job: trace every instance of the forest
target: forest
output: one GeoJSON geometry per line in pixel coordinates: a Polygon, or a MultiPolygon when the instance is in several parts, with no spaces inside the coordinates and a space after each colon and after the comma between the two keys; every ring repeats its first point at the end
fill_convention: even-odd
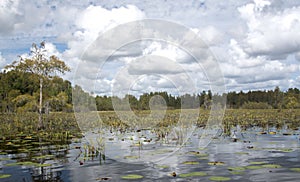
{"type": "MultiPolygon", "coordinates": [[[[93,96],[85,91],[79,86],[72,86],[71,82],[67,80],[64,80],[60,77],[54,76],[51,78],[44,78],[43,103],[43,112],[73,112],[72,99],[72,91],[79,91],[85,94],[87,99],[94,100],[98,111],[107,111],[114,110],[113,106],[112,99],[122,101],[122,99],[128,99],[132,110],[149,110],[149,101],[153,96],[158,95],[162,97],[165,101],[168,109],[178,109],[182,107],[186,109],[192,109],[200,107],[206,109],[210,107],[213,96],[218,97],[226,97],[227,101],[226,103],[228,109],[291,109],[300,108],[300,90],[297,88],[290,88],[283,92],[279,87],[275,87],[274,90],[258,90],[245,92],[241,91],[237,92],[230,92],[220,95],[213,95],[210,90],[195,94],[192,95],[188,94],[177,96],[172,95],[164,91],[145,93],[137,97],[129,94],[124,97],[126,98],[118,98],[114,96],[93,96]],[[184,102],[184,106],[182,106],[183,100],[184,102]]],[[[35,74],[27,72],[22,72],[15,70],[3,71],[0,74],[0,112],[34,112],[38,111],[39,93],[39,77],[35,74]]]]}

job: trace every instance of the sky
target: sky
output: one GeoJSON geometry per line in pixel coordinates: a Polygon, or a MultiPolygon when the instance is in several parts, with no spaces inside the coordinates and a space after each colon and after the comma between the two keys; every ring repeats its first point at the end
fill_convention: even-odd
{"type": "Polygon", "coordinates": [[[46,42],[47,55],[56,55],[65,62],[73,70],[62,77],[78,85],[87,91],[100,95],[115,95],[127,93],[138,95],[145,92],[154,91],[165,91],[175,94],[192,93],[210,89],[216,92],[228,91],[269,90],[278,86],[283,90],[292,87],[300,87],[300,2],[295,0],[247,0],[243,1],[195,0],[176,1],[162,0],[143,1],[139,0],[89,0],[43,0],[39,1],[29,0],[0,0],[0,69],[18,58],[18,56],[27,57],[32,43],[46,42]],[[152,36],[165,36],[160,40],[144,40],[140,30],[130,27],[130,23],[150,19],[160,23],[160,27],[155,27],[159,33],[155,35],[156,30],[152,30],[152,36]],[[180,32],[181,28],[190,31],[201,39],[201,46],[194,44],[198,39],[190,39],[180,32]],[[190,52],[184,48],[184,44],[177,44],[181,42],[188,41],[190,52]],[[124,24],[125,29],[117,29],[124,24]],[[130,43],[135,37],[136,41],[130,43]]]}

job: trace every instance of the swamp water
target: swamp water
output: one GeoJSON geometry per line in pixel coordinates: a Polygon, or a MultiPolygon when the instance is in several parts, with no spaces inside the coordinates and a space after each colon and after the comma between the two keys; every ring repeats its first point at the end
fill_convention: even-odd
{"type": "Polygon", "coordinates": [[[148,130],[117,135],[109,132],[101,133],[106,137],[105,149],[99,151],[87,144],[86,138],[73,140],[67,144],[52,144],[41,141],[33,137],[21,136],[14,140],[8,141],[0,141],[0,181],[78,181],[300,181],[300,151],[299,130],[282,130],[278,131],[274,128],[265,133],[261,128],[250,128],[246,131],[237,133],[238,141],[233,143],[230,138],[222,135],[214,138],[206,148],[199,148],[197,143],[201,129],[197,128],[183,146],[174,150],[177,145],[175,140],[156,142],[156,136],[148,130]],[[123,147],[118,144],[124,142],[123,147]]]}

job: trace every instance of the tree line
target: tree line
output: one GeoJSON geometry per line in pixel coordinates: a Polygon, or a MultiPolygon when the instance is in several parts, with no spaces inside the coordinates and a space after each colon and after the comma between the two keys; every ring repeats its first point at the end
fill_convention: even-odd
{"type": "MultiPolygon", "coordinates": [[[[129,102],[132,110],[149,110],[151,105],[161,106],[167,106],[168,109],[181,109],[179,108],[191,109],[200,108],[209,109],[212,103],[213,97],[226,97],[227,108],[238,109],[281,109],[300,108],[300,90],[297,88],[291,88],[286,91],[281,91],[279,87],[274,88],[274,90],[260,90],[244,92],[240,91],[238,92],[234,91],[219,95],[213,95],[210,90],[195,94],[188,94],[177,96],[172,95],[165,91],[145,93],[137,97],[129,94],[122,98],[114,96],[93,96],[85,91],[79,86],[72,87],[71,82],[63,79],[57,76],[55,76],[50,79],[44,78],[43,101],[43,112],[59,112],[57,111],[69,112],[73,112],[72,92],[80,92],[85,95],[85,101],[81,103],[89,105],[93,104],[97,106],[89,108],[89,110],[108,111],[114,110],[114,104],[120,104],[124,102],[129,102]],[[161,99],[151,99],[155,96],[160,96],[161,99]]],[[[16,70],[12,70],[7,72],[3,70],[0,74],[0,112],[34,112],[39,110],[39,78],[36,74],[25,72],[21,72],[16,70]]]]}
{"type": "Polygon", "coordinates": [[[123,98],[119,98],[115,96],[98,96],[94,97],[90,94],[84,91],[80,86],[76,85],[72,87],[71,82],[63,79],[56,74],[63,73],[71,70],[66,64],[55,56],[46,57],[46,51],[44,41],[38,45],[34,43],[31,48],[30,57],[26,58],[22,58],[5,67],[0,73],[0,112],[39,112],[41,121],[41,114],[45,112],[59,112],[57,111],[70,112],[85,109],[91,110],[106,111],[115,110],[116,105],[120,109],[128,110],[127,102],[132,110],[148,110],[152,107],[159,109],[165,107],[168,109],[193,109],[200,108],[209,109],[213,102],[219,101],[226,99],[226,107],[236,109],[242,108],[245,109],[285,109],[300,108],[300,92],[298,88],[291,88],[284,92],[277,86],[274,90],[262,90],[243,92],[232,92],[213,95],[210,90],[199,93],[176,96],[170,94],[165,91],[145,93],[137,97],[133,95],[128,94],[123,98]],[[76,93],[80,96],[72,98],[72,93],[76,93]],[[73,103],[75,103],[75,109],[73,109],[73,103]]]}
{"type": "Polygon", "coordinates": [[[226,107],[230,109],[293,109],[300,108],[300,90],[297,88],[289,88],[286,92],[281,91],[279,87],[275,87],[274,90],[260,90],[244,92],[242,91],[238,92],[234,91],[222,94],[213,94],[210,90],[201,92],[201,93],[190,95],[192,94],[187,94],[179,96],[174,96],[165,92],[155,92],[145,93],[137,97],[130,95],[126,95],[125,98],[119,98],[107,96],[96,96],[96,102],[97,110],[101,110],[105,111],[114,110],[114,107],[112,101],[114,99],[120,102],[127,99],[129,101],[131,109],[136,110],[150,110],[149,105],[151,105],[151,98],[156,95],[161,96],[165,101],[166,106],[170,109],[178,109],[182,108],[187,109],[194,109],[198,108],[209,109],[213,101],[213,97],[217,98],[226,97],[226,107]]]}

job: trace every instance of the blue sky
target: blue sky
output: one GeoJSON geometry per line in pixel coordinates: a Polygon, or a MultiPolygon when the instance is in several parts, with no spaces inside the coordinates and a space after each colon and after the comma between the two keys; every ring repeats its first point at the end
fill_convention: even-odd
{"type": "Polygon", "coordinates": [[[81,57],[98,36],[112,29],[118,25],[137,20],[149,19],[156,19],[174,22],[189,28],[201,38],[216,57],[224,79],[224,83],[227,91],[232,91],[266,89],[272,89],[279,85],[282,90],[292,87],[300,87],[299,63],[300,59],[300,2],[292,0],[262,0],[230,1],[208,0],[165,1],[157,0],[148,1],[132,0],[128,1],[104,0],[79,1],[67,0],[42,1],[26,0],[0,0],[0,68],[18,59],[18,55],[27,56],[31,44],[46,41],[46,47],[49,53],[56,55],[66,62],[71,68],[72,72],[65,75],[64,78],[80,84],[85,90],[92,91],[98,94],[111,94],[112,88],[118,81],[133,86],[125,90],[137,94],[150,91],[163,90],[178,93],[178,87],[184,87],[188,90],[210,89],[209,79],[201,67],[191,62],[191,58],[182,50],[159,41],[145,42],[141,41],[137,44],[125,46],[126,52],[103,64],[92,64],[80,67],[81,57]],[[142,58],[149,55],[165,57],[161,59],[157,57],[157,61],[142,58]],[[149,69],[156,73],[161,72],[157,76],[149,74],[149,69]],[[177,71],[178,67],[185,69],[184,73],[177,71]],[[138,72],[132,67],[141,68],[138,72]],[[80,73],[75,71],[80,69],[80,73]],[[173,80],[178,80],[176,84],[173,80]]]}

